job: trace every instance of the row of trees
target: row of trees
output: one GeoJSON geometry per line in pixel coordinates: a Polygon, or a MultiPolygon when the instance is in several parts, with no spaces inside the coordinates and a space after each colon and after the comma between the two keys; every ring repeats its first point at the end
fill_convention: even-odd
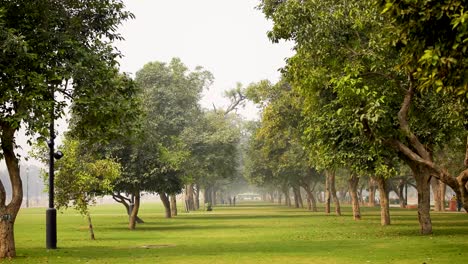
{"type": "Polygon", "coordinates": [[[262,122],[252,135],[249,149],[251,162],[247,175],[258,181],[288,188],[302,185],[307,192],[316,172],[324,172],[326,179],[327,200],[333,198],[339,208],[335,193],[334,179],[338,170],[344,170],[352,198],[355,220],[360,218],[356,189],[359,179],[371,175],[378,183],[381,196],[382,225],[390,224],[386,180],[396,175],[401,175],[406,166],[410,167],[418,193],[418,215],[421,234],[433,233],[430,217],[430,189],[432,185],[437,210],[442,210],[445,185],[449,185],[468,210],[468,159],[468,146],[466,142],[467,113],[466,101],[467,95],[465,54],[467,45],[464,41],[467,30],[464,5],[458,2],[408,1],[298,1],[294,0],[280,1],[263,0],[259,7],[274,24],[269,36],[272,41],[287,40],[294,42],[295,55],[288,59],[281,81],[275,84],[263,81],[251,86],[247,94],[263,107],[262,122]]]}

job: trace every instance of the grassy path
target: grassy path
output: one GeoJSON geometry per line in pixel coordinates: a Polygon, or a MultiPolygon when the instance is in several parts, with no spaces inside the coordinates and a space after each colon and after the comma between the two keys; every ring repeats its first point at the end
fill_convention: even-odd
{"type": "Polygon", "coordinates": [[[127,231],[127,218],[123,213],[123,207],[116,205],[95,207],[92,213],[97,240],[90,242],[85,219],[71,210],[58,215],[58,250],[45,250],[45,209],[39,208],[22,210],[15,226],[18,256],[15,260],[0,263],[185,263],[328,263],[451,263],[468,263],[468,215],[455,213],[433,213],[434,236],[418,236],[417,212],[413,210],[392,209],[392,226],[380,227],[379,208],[363,208],[363,220],[358,222],[352,220],[350,208],[344,208],[344,216],[339,217],[266,204],[242,204],[236,207],[215,207],[213,212],[201,212],[181,213],[178,217],[171,219],[163,219],[162,208],[159,204],[144,204],[140,215],[147,223],[138,226],[136,231],[127,231]]]}

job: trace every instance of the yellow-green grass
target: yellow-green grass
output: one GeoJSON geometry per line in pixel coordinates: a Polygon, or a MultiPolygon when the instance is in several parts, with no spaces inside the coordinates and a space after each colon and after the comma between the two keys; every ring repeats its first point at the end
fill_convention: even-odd
{"type": "Polygon", "coordinates": [[[351,263],[468,263],[468,215],[460,213],[432,213],[434,234],[430,236],[422,236],[418,234],[417,212],[413,210],[391,209],[392,226],[380,227],[380,213],[378,208],[362,208],[363,220],[353,221],[349,207],[345,207],[343,216],[326,215],[322,212],[316,213],[269,204],[241,204],[236,207],[215,207],[213,212],[181,212],[178,217],[171,219],[164,219],[162,206],[158,204],[143,204],[139,215],[147,222],[138,226],[136,231],[127,230],[127,217],[122,206],[116,205],[97,206],[91,211],[97,240],[93,241],[89,240],[86,220],[72,209],[58,214],[58,250],[45,250],[45,208],[22,209],[15,225],[16,242],[18,258],[1,262],[2,263],[181,263],[351,263]]]}

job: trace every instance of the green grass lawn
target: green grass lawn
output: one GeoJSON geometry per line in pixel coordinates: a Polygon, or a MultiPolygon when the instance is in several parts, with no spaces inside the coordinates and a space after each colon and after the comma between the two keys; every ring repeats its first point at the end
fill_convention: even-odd
{"type": "Polygon", "coordinates": [[[158,204],[143,204],[140,215],[147,223],[138,225],[136,231],[127,230],[127,219],[123,207],[118,205],[100,206],[93,208],[92,213],[97,241],[90,241],[85,219],[74,211],[70,210],[58,215],[58,250],[45,250],[45,208],[22,209],[15,225],[16,242],[18,258],[0,263],[184,263],[353,263],[468,263],[468,215],[460,213],[432,213],[434,235],[421,237],[418,233],[417,212],[413,210],[392,209],[392,226],[380,227],[379,208],[362,208],[363,220],[353,222],[349,206],[344,208],[344,215],[339,217],[268,204],[241,204],[236,207],[215,207],[213,212],[200,212],[180,213],[178,217],[171,219],[164,219],[162,206],[158,204]]]}

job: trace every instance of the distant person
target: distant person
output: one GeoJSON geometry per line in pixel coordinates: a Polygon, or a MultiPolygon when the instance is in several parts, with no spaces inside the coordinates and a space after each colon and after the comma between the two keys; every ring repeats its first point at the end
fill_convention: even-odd
{"type": "Polygon", "coordinates": [[[229,200],[228,198],[229,202],[229,206],[233,205],[232,204],[232,199],[229,195],[229,200]]]}
{"type": "Polygon", "coordinates": [[[233,200],[233,206],[237,205],[236,204],[236,197],[234,195],[233,200]]]}

